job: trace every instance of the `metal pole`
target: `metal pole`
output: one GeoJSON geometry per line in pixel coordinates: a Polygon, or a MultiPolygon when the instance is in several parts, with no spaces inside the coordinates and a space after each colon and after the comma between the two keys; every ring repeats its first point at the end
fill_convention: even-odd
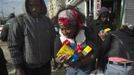
{"type": "Polygon", "coordinates": [[[87,1],[85,1],[85,24],[87,27],[87,19],[86,21],[88,13],[87,14],[88,10],[87,4],[88,6],[87,1]]]}
{"type": "Polygon", "coordinates": [[[125,11],[127,2],[126,4],[125,0],[122,0],[121,3],[121,14],[120,21],[121,19],[121,24],[125,24],[125,20],[126,12],[125,11]]]}
{"type": "Polygon", "coordinates": [[[89,0],[89,13],[93,12],[92,11],[92,7],[91,0],[89,0]]]}

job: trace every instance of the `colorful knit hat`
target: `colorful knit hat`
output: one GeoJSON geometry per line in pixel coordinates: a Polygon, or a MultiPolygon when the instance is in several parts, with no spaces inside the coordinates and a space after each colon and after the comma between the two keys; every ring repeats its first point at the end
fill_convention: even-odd
{"type": "Polygon", "coordinates": [[[75,9],[68,9],[61,11],[58,16],[58,23],[61,25],[67,26],[70,25],[76,25],[81,29],[83,27],[81,18],[80,17],[80,13],[75,9]]]}

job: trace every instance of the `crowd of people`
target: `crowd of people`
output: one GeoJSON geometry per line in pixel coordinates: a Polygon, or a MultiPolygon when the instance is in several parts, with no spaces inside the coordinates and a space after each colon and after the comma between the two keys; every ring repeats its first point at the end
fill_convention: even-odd
{"type": "MultiPolygon", "coordinates": [[[[63,66],[66,73],[66,75],[89,75],[95,70],[101,70],[104,74],[105,75],[132,75],[134,72],[134,55],[133,57],[134,51],[134,39],[133,41],[134,35],[134,25],[127,23],[123,25],[122,24],[120,28],[116,28],[116,25],[113,24],[113,18],[111,14],[106,7],[102,7],[99,12],[99,16],[97,20],[90,19],[90,22],[87,22],[87,25],[85,25],[85,20],[83,17],[82,13],[76,8],[72,6],[70,6],[66,8],[61,9],[57,14],[52,20],[47,17],[47,8],[44,2],[44,0],[25,0],[24,4],[25,9],[25,13],[21,14],[22,15],[16,16],[12,15],[12,16],[9,21],[7,21],[8,28],[3,30],[1,38],[1,40],[6,41],[7,41],[9,50],[10,50],[11,56],[12,59],[16,70],[15,75],[51,75],[51,66],[55,67],[52,69],[59,69],[63,66]],[[54,64],[52,66],[51,62],[53,58],[53,60],[54,64]],[[60,65],[60,68],[57,66],[60,65]]],[[[0,50],[0,75],[8,75],[8,72],[6,66],[6,62],[5,58],[1,49],[0,50]]]]}

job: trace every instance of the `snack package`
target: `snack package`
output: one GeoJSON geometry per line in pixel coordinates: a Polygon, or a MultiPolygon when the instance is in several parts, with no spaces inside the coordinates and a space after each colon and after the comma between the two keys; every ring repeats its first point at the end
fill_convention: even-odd
{"type": "Polygon", "coordinates": [[[57,55],[57,57],[64,56],[66,55],[67,57],[68,60],[71,56],[75,55],[74,54],[74,50],[72,50],[69,46],[68,47],[65,43],[58,52],[57,55]]]}
{"type": "Polygon", "coordinates": [[[105,30],[104,28],[104,32],[107,32],[112,30],[110,28],[106,28],[105,30]]]}
{"type": "Polygon", "coordinates": [[[82,54],[85,56],[92,51],[92,48],[89,46],[87,46],[83,49],[82,54]]]}

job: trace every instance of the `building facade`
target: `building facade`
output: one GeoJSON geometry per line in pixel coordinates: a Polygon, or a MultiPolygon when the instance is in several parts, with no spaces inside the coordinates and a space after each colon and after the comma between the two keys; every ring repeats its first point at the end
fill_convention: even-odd
{"type": "Polygon", "coordinates": [[[52,18],[56,15],[58,11],[66,6],[65,4],[65,0],[49,0],[48,3],[48,14],[50,18],[52,18]]]}
{"type": "Polygon", "coordinates": [[[50,18],[51,18],[56,15],[57,11],[62,8],[66,6],[66,4],[70,4],[69,3],[72,5],[77,7],[85,16],[86,17],[88,17],[90,13],[92,13],[94,18],[95,20],[96,18],[94,17],[97,17],[96,13],[98,13],[98,12],[101,7],[105,7],[110,8],[112,9],[112,13],[114,13],[115,19],[115,23],[118,25],[120,25],[127,22],[128,23],[134,24],[133,17],[134,17],[133,12],[134,14],[134,0],[49,0],[49,5],[48,3],[49,7],[48,5],[49,10],[48,8],[50,18]]]}
{"type": "Polygon", "coordinates": [[[57,0],[48,0],[48,14],[51,19],[55,14],[57,12],[56,3],[57,0]]]}

